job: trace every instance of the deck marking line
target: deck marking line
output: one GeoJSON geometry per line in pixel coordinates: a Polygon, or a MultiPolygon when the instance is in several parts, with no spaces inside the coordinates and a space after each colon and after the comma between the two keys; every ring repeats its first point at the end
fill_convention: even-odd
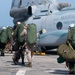
{"type": "Polygon", "coordinates": [[[27,70],[20,70],[15,74],[18,75],[25,75],[26,71],[27,70]]]}

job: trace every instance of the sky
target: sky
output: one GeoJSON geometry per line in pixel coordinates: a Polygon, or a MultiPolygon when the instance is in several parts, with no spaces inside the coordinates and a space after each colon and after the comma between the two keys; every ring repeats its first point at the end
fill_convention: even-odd
{"type": "Polygon", "coordinates": [[[3,26],[11,26],[9,25],[13,26],[13,22],[11,21],[14,20],[10,17],[9,12],[11,7],[12,1],[13,0],[1,0],[0,5],[0,27],[3,26]]]}
{"type": "MultiPolygon", "coordinates": [[[[13,22],[13,18],[9,16],[11,15],[9,14],[10,12],[12,1],[13,0],[1,0],[0,5],[0,27],[5,26],[13,26],[14,25],[13,22]]],[[[75,6],[74,2],[75,4],[75,0],[58,0],[56,1],[62,2],[66,2],[71,3],[72,6],[75,6]]]]}

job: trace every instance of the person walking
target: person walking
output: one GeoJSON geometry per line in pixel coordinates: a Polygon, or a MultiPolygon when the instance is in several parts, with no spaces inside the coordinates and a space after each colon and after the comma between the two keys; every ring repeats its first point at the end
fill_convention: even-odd
{"type": "MultiPolygon", "coordinates": [[[[28,43],[26,41],[24,45],[26,49],[25,50],[28,62],[28,66],[31,67],[32,67],[32,62],[31,53],[31,49],[32,47],[28,45],[28,43]]],[[[24,25],[24,29],[20,35],[23,36],[25,36],[25,41],[27,38],[27,25],[24,25]]]]}
{"type": "Polygon", "coordinates": [[[5,55],[4,51],[7,41],[8,35],[7,37],[7,32],[6,27],[3,27],[0,33],[0,44],[1,56],[4,56],[5,55]]]}
{"type": "Polygon", "coordinates": [[[13,56],[13,61],[16,65],[17,64],[21,56],[22,61],[22,65],[24,65],[24,51],[23,47],[22,47],[24,43],[24,39],[20,36],[20,34],[23,30],[24,26],[23,28],[24,24],[23,22],[17,22],[16,27],[12,28],[15,29],[13,35],[14,41],[13,50],[15,50],[15,52],[13,56]],[[15,47],[15,48],[14,49],[14,47],[15,47]]]}
{"type": "MultiPolygon", "coordinates": [[[[66,44],[67,42],[67,44],[70,43],[74,50],[75,48],[75,44],[73,43],[75,40],[73,40],[73,37],[75,39],[75,37],[72,36],[75,34],[74,31],[75,33],[75,24],[70,24],[68,33],[67,40],[66,44]]],[[[67,66],[69,70],[69,74],[75,74],[74,70],[75,72],[75,62],[67,61],[66,62],[66,66],[67,66]]]]}
{"type": "MultiPolygon", "coordinates": [[[[28,36],[28,30],[27,29],[28,29],[28,25],[26,24],[26,25],[24,25],[24,30],[22,31],[21,36],[25,36],[25,40],[26,40],[25,47],[26,48],[25,51],[26,51],[27,59],[28,60],[28,65],[29,67],[32,67],[32,57],[33,57],[34,46],[35,44],[32,43],[31,45],[27,40],[28,38],[31,38],[32,40],[33,38],[32,39],[30,35],[31,35],[31,33],[29,33],[30,34],[29,36],[30,36],[30,37],[27,37],[28,36]]],[[[31,28],[31,27],[30,27],[31,28]]],[[[32,30],[32,29],[31,30],[32,30]]],[[[34,34],[34,33],[33,34],[34,34]]]]}

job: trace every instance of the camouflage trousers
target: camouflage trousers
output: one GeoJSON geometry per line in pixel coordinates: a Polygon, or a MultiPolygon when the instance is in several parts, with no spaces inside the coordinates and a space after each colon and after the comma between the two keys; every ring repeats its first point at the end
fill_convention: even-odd
{"type": "Polygon", "coordinates": [[[75,62],[67,62],[67,66],[70,72],[75,71],[75,62]]]}
{"type": "Polygon", "coordinates": [[[27,44],[26,46],[26,50],[25,50],[28,62],[32,62],[32,58],[34,49],[34,45],[32,44],[27,44]]]}

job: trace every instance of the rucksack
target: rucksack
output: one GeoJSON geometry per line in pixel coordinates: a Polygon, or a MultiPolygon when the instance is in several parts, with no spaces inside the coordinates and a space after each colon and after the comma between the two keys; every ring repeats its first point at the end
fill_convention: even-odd
{"type": "Polygon", "coordinates": [[[75,28],[73,28],[69,31],[68,36],[69,34],[68,39],[72,40],[71,41],[72,46],[75,46],[75,28]]]}
{"type": "Polygon", "coordinates": [[[28,24],[27,31],[27,43],[32,44],[36,44],[37,38],[37,32],[36,25],[32,23],[33,24],[28,24]]]}
{"type": "Polygon", "coordinates": [[[72,38],[73,30],[71,28],[68,32],[67,38],[68,40],[72,40],[72,38]]]}
{"type": "Polygon", "coordinates": [[[8,41],[9,40],[11,40],[12,36],[12,27],[8,26],[10,27],[7,27],[6,31],[7,30],[8,41]]]}
{"type": "Polygon", "coordinates": [[[25,37],[24,37],[20,35],[24,28],[24,25],[26,24],[22,23],[20,24],[19,24],[16,31],[17,33],[16,32],[17,37],[16,35],[18,44],[22,44],[20,45],[24,44],[25,40],[25,37]]]}
{"type": "Polygon", "coordinates": [[[7,35],[7,31],[8,30],[5,29],[1,30],[0,37],[0,42],[3,43],[7,43],[8,36],[7,35]]]}

